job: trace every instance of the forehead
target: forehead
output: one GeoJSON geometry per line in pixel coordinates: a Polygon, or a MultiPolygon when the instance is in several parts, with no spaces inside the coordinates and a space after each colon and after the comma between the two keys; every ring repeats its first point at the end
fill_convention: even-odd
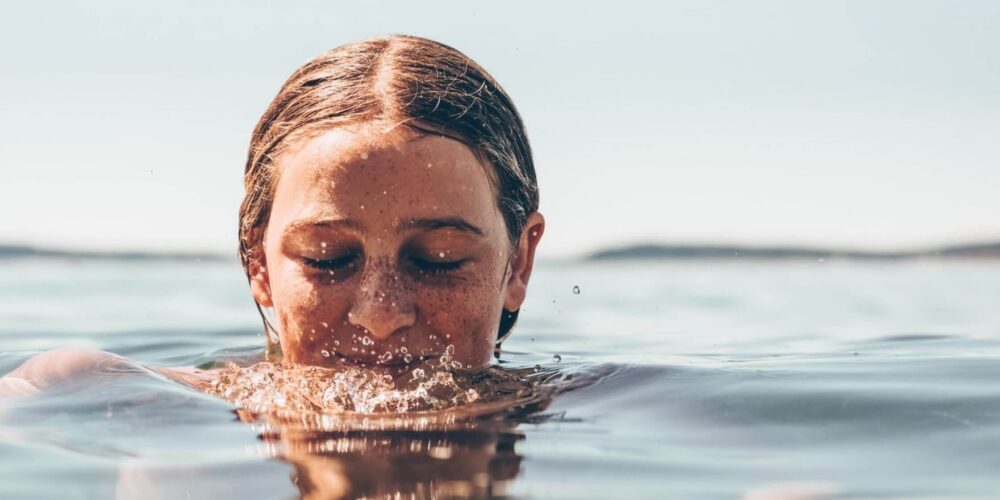
{"type": "Polygon", "coordinates": [[[420,135],[400,126],[396,131],[387,133],[363,129],[336,128],[305,140],[282,155],[276,163],[278,178],[269,225],[275,229],[301,218],[350,218],[371,229],[394,224],[403,219],[460,216],[488,230],[502,219],[497,208],[496,197],[486,169],[469,147],[458,141],[438,135],[420,135]]]}

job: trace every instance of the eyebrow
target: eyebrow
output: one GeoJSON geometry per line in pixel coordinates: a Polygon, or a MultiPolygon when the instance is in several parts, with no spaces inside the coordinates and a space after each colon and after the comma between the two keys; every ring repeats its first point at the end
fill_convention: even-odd
{"type": "MultiPolygon", "coordinates": [[[[453,217],[431,218],[420,218],[408,219],[397,224],[396,231],[401,232],[417,229],[428,231],[443,229],[453,229],[463,232],[474,234],[478,236],[484,236],[484,231],[461,217],[455,216],[453,217]]],[[[349,229],[362,232],[363,227],[358,221],[346,218],[312,217],[305,217],[289,223],[285,230],[284,235],[292,234],[307,228],[319,226],[334,229],[349,229]]]]}
{"type": "Polygon", "coordinates": [[[319,226],[335,229],[351,229],[357,231],[361,231],[362,227],[360,223],[352,219],[342,218],[316,217],[305,217],[289,223],[282,235],[289,235],[307,228],[319,226]]]}
{"type": "Polygon", "coordinates": [[[450,217],[419,219],[409,219],[398,224],[396,228],[399,233],[407,230],[418,229],[429,231],[441,229],[454,229],[460,231],[474,234],[478,236],[483,236],[485,231],[467,221],[463,218],[457,217],[450,217]]]}

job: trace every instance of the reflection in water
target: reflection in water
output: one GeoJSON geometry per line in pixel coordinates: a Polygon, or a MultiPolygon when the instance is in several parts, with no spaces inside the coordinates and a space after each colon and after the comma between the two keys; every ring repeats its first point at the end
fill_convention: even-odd
{"type": "Polygon", "coordinates": [[[521,456],[515,451],[515,443],[524,436],[511,428],[501,429],[478,428],[461,430],[419,431],[396,430],[384,431],[297,432],[263,436],[265,440],[279,445],[282,449],[278,456],[292,464],[296,470],[293,481],[305,498],[358,497],[375,498],[472,497],[490,497],[503,494],[504,483],[515,478],[520,469],[521,456]]]}
{"type": "Polygon", "coordinates": [[[568,378],[553,370],[488,368],[474,373],[427,365],[401,374],[353,367],[336,370],[293,365],[260,363],[244,368],[229,365],[209,392],[227,398],[241,407],[239,418],[256,426],[268,454],[294,465],[293,483],[305,498],[431,498],[503,496],[505,485],[519,474],[522,459],[514,445],[525,438],[516,428],[521,422],[545,420],[547,416],[542,413],[556,393],[570,388],[568,378]]]}

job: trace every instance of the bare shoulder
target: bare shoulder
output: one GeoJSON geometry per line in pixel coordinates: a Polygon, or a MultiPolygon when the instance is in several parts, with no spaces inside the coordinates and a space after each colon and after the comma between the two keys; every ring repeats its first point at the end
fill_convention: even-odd
{"type": "Polygon", "coordinates": [[[63,348],[45,352],[34,356],[0,379],[0,396],[8,395],[29,395],[44,391],[55,384],[76,379],[83,375],[110,368],[117,364],[126,362],[125,358],[111,353],[94,349],[83,349],[63,348]]]}
{"type": "Polygon", "coordinates": [[[164,368],[148,366],[116,354],[94,349],[84,349],[62,348],[38,354],[30,358],[14,370],[0,378],[0,397],[21,396],[33,396],[47,391],[59,385],[94,377],[132,373],[155,374],[203,391],[215,381],[218,370],[203,370],[191,367],[164,368]]]}

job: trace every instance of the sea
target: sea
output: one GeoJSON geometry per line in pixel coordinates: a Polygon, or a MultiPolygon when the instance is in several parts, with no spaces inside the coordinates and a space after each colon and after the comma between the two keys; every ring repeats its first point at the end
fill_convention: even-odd
{"type": "Polygon", "coordinates": [[[1000,261],[676,260],[550,260],[537,263],[518,323],[494,369],[524,381],[529,389],[486,405],[396,413],[337,412],[310,417],[266,415],[167,379],[141,367],[183,367],[252,358],[264,350],[263,330],[240,267],[232,260],[22,258],[0,260],[0,374],[8,373],[33,355],[57,348],[93,348],[117,354],[134,362],[136,368],[99,371],[37,396],[0,398],[0,498],[748,498],[1000,498],[1000,261]]]}

